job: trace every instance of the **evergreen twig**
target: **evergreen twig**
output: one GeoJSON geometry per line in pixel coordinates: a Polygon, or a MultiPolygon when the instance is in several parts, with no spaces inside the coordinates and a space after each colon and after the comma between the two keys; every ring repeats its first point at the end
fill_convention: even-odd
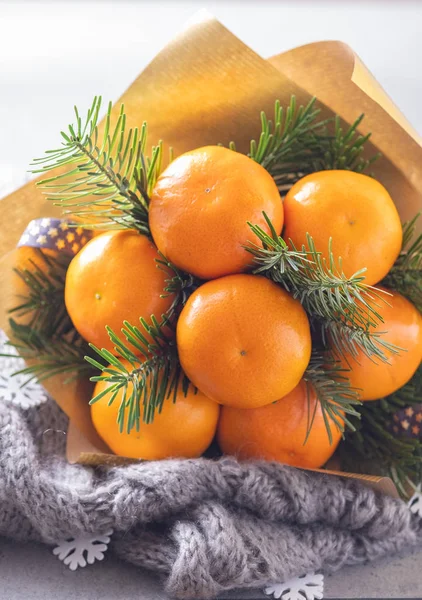
{"type": "Polygon", "coordinates": [[[182,371],[179,360],[171,322],[164,315],[160,323],[152,316],[150,325],[141,317],[139,328],[125,321],[122,330],[126,342],[122,341],[111,329],[107,327],[110,338],[114,345],[117,357],[106,350],[90,345],[99,357],[110,366],[105,366],[90,356],[86,357],[87,362],[101,371],[102,375],[92,377],[91,381],[104,381],[110,384],[106,389],[91,400],[91,405],[106,395],[110,395],[109,404],[114,402],[119,392],[123,391],[118,413],[119,430],[129,432],[134,428],[139,431],[141,420],[146,423],[152,423],[157,412],[161,412],[164,401],[171,398],[175,401],[180,384],[186,395],[189,385],[189,381],[182,371]],[[128,370],[121,360],[127,360],[132,368],[128,370]]]}
{"type": "Polygon", "coordinates": [[[298,250],[291,242],[291,247],[278,235],[268,217],[264,214],[271,236],[260,227],[249,223],[251,230],[258,238],[262,245],[251,244],[245,247],[254,257],[254,273],[264,275],[281,285],[296,298],[300,301],[314,322],[319,324],[324,339],[329,334],[338,353],[343,354],[346,349],[356,355],[358,348],[370,357],[375,356],[381,360],[386,361],[385,351],[396,353],[400,350],[382,339],[382,332],[374,332],[373,328],[380,325],[382,318],[377,309],[380,303],[388,301],[388,295],[364,283],[365,268],[349,277],[344,276],[340,261],[335,261],[330,245],[328,251],[329,259],[325,260],[317,249],[311,236],[307,235],[307,245],[298,250]]]}
{"type": "MultiPolygon", "coordinates": [[[[370,135],[362,136],[357,131],[364,117],[362,113],[344,132],[339,116],[322,120],[318,118],[321,111],[315,107],[315,97],[305,106],[298,106],[293,95],[288,106],[285,110],[277,99],[275,104],[274,117],[270,121],[265,112],[261,112],[261,133],[257,142],[252,139],[248,156],[263,166],[272,175],[280,190],[286,190],[300,178],[310,173],[328,169],[352,170],[361,173],[367,170],[371,164],[379,158],[379,153],[366,159],[362,156],[370,135]]],[[[232,142],[230,146],[234,151],[237,146],[232,142]]]]}
{"type": "Polygon", "coordinates": [[[138,230],[145,235],[149,235],[148,214],[149,196],[161,171],[162,161],[162,143],[153,148],[151,158],[144,157],[147,140],[147,127],[145,122],[140,129],[127,129],[125,112],[122,104],[115,126],[111,125],[112,104],[108,105],[104,128],[101,138],[99,134],[98,123],[101,106],[101,97],[95,97],[85,119],[81,118],[75,106],[76,125],[69,125],[68,132],[61,132],[63,140],[61,148],[47,152],[45,157],[33,160],[34,173],[42,173],[58,167],[71,167],[66,172],[42,180],[37,184],[45,189],[49,198],[65,209],[65,214],[71,214],[84,222],[84,227],[97,228],[129,228],[138,230]]]}
{"type": "Polygon", "coordinates": [[[10,318],[9,322],[11,330],[11,344],[16,348],[20,356],[31,363],[13,375],[28,375],[24,385],[35,379],[41,382],[55,375],[68,374],[67,382],[79,378],[90,376],[93,372],[92,366],[84,360],[86,353],[91,351],[89,347],[74,330],[66,334],[52,335],[45,335],[42,331],[31,326],[19,324],[10,318]]]}
{"type": "Polygon", "coordinates": [[[46,338],[70,331],[72,325],[64,304],[64,290],[66,271],[71,257],[65,254],[59,254],[55,257],[51,257],[45,254],[39,249],[34,249],[39,264],[32,259],[28,259],[28,265],[22,268],[14,268],[15,274],[26,284],[26,293],[20,296],[20,302],[8,312],[20,318],[29,314],[29,326],[42,333],[46,338]],[[39,265],[44,264],[45,270],[39,265]]]}
{"type": "Polygon", "coordinates": [[[165,318],[170,321],[184,305],[189,297],[193,292],[201,283],[199,279],[192,275],[179,269],[172,263],[159,251],[160,258],[156,259],[157,267],[163,271],[168,276],[165,280],[165,286],[161,297],[174,296],[173,302],[167,311],[165,318]]]}
{"type": "MultiPolygon", "coordinates": [[[[360,406],[358,390],[351,387],[349,381],[345,375],[347,371],[326,353],[322,353],[317,350],[313,350],[310,362],[303,376],[307,386],[311,385],[316,394],[317,400],[314,410],[311,415],[310,407],[308,413],[308,423],[305,444],[311,432],[318,404],[321,409],[330,444],[333,440],[331,427],[333,426],[343,434],[345,427],[355,432],[355,426],[350,417],[359,418],[359,414],[355,407],[360,406]]],[[[309,401],[309,387],[308,389],[308,403],[309,401]]]]}
{"type": "Polygon", "coordinates": [[[388,476],[392,478],[402,495],[406,497],[409,486],[416,485],[422,480],[422,440],[417,438],[401,437],[392,432],[393,416],[399,409],[422,403],[422,368],[421,366],[411,380],[403,387],[391,395],[379,400],[363,403],[359,410],[361,416],[360,420],[354,417],[352,419],[356,432],[352,433],[346,433],[345,441],[340,445],[340,452],[343,468],[352,472],[363,473],[374,473],[388,476]]]}
{"type": "Polygon", "coordinates": [[[415,237],[416,229],[421,213],[418,213],[413,219],[403,224],[403,241],[401,253],[387,276],[382,283],[388,287],[397,291],[406,297],[422,312],[422,233],[415,237]]]}

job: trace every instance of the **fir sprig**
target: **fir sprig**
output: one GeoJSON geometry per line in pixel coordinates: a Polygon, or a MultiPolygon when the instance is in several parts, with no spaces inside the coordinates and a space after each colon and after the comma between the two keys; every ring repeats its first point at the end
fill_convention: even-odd
{"type": "Polygon", "coordinates": [[[385,352],[398,353],[399,349],[382,339],[381,331],[374,333],[372,328],[379,326],[383,319],[376,308],[383,302],[388,302],[388,295],[364,283],[364,269],[347,278],[344,273],[340,261],[336,261],[329,245],[328,252],[328,260],[322,257],[321,252],[317,250],[311,236],[307,235],[307,245],[298,250],[291,242],[291,248],[277,233],[268,217],[264,214],[271,236],[260,227],[249,223],[251,230],[258,238],[262,245],[252,244],[245,247],[254,257],[254,273],[264,275],[281,285],[301,302],[311,319],[320,326],[324,338],[328,332],[338,354],[343,354],[346,349],[356,356],[358,348],[371,357],[376,357],[383,361],[387,360],[385,352]]]}
{"type": "MultiPolygon", "coordinates": [[[[361,173],[367,170],[372,163],[378,159],[379,154],[364,159],[363,154],[370,135],[363,136],[359,134],[358,128],[364,117],[363,113],[344,131],[339,117],[319,120],[321,110],[315,107],[315,97],[305,106],[297,106],[296,99],[292,96],[288,107],[284,109],[278,100],[276,100],[273,119],[269,119],[265,112],[261,112],[261,131],[258,141],[252,139],[248,156],[263,166],[273,177],[281,191],[286,190],[300,178],[310,173],[330,169],[352,170],[361,173]]],[[[232,141],[230,147],[235,150],[235,145],[232,141]]]]}
{"type": "Polygon", "coordinates": [[[192,275],[178,268],[166,258],[163,254],[159,252],[160,258],[156,259],[157,267],[163,271],[167,275],[163,292],[162,297],[173,296],[173,300],[171,305],[167,311],[165,317],[168,320],[172,320],[173,316],[177,315],[178,311],[182,309],[189,297],[193,292],[201,283],[199,279],[192,275]]]}
{"type": "Polygon", "coordinates": [[[123,104],[114,127],[111,123],[112,104],[108,105],[103,132],[100,137],[98,125],[102,97],[95,97],[85,119],[81,118],[75,106],[76,125],[69,125],[68,132],[61,132],[63,140],[62,147],[46,152],[46,157],[34,160],[34,173],[46,172],[57,167],[70,167],[64,173],[41,180],[37,185],[45,189],[49,198],[65,209],[65,214],[72,214],[87,227],[96,228],[129,228],[138,230],[145,235],[149,235],[148,214],[149,196],[161,170],[162,162],[162,143],[153,148],[151,158],[144,156],[147,140],[147,127],[145,122],[141,128],[127,130],[125,113],[123,104]]]}
{"type": "Polygon", "coordinates": [[[92,367],[85,359],[86,354],[91,352],[89,347],[74,330],[66,334],[54,335],[46,335],[40,330],[28,325],[21,325],[10,318],[9,323],[11,331],[11,344],[17,349],[20,356],[29,362],[28,366],[13,374],[29,376],[24,385],[35,379],[40,382],[57,375],[68,375],[65,383],[78,378],[89,377],[94,373],[92,367]]]}
{"type": "Polygon", "coordinates": [[[401,253],[387,276],[382,283],[388,287],[397,291],[406,297],[422,312],[422,233],[415,237],[417,223],[420,217],[420,212],[413,219],[403,225],[403,240],[401,253]]]}
{"type": "Polygon", "coordinates": [[[46,339],[54,335],[60,335],[69,331],[72,325],[64,304],[64,291],[66,271],[72,257],[65,254],[58,254],[56,258],[48,256],[39,249],[33,248],[36,254],[37,262],[32,259],[28,259],[28,264],[23,268],[14,268],[15,274],[26,284],[26,293],[20,296],[20,302],[8,312],[18,317],[29,316],[29,326],[42,333],[46,339]]]}
{"type": "Polygon", "coordinates": [[[348,170],[363,173],[382,155],[379,152],[366,159],[363,155],[365,148],[365,144],[369,141],[371,134],[363,136],[359,134],[358,128],[365,116],[362,113],[344,132],[340,118],[336,115],[332,128],[334,133],[330,134],[330,127],[328,127],[322,135],[315,135],[313,143],[308,146],[309,157],[304,165],[304,173],[314,172],[324,170],[348,170]]]}
{"type": "Polygon", "coordinates": [[[361,416],[360,420],[352,417],[353,423],[356,429],[356,433],[347,433],[345,440],[340,447],[340,454],[344,470],[360,473],[375,473],[391,477],[402,495],[406,496],[409,490],[409,484],[418,484],[422,478],[422,440],[413,438],[401,437],[393,432],[392,428],[394,415],[399,409],[422,403],[422,368],[421,366],[411,380],[403,387],[391,395],[379,400],[363,403],[359,410],[361,416]]]}
{"type": "Polygon", "coordinates": [[[119,430],[129,432],[134,428],[139,431],[141,422],[150,423],[154,420],[156,413],[161,411],[165,400],[176,400],[176,395],[180,387],[186,395],[190,383],[182,371],[179,360],[171,322],[163,316],[160,322],[152,316],[150,325],[141,317],[140,328],[125,321],[122,330],[126,343],[107,326],[107,331],[116,351],[117,357],[105,349],[100,349],[92,345],[91,347],[104,363],[111,366],[105,366],[90,356],[85,357],[87,362],[101,371],[102,375],[91,377],[92,382],[103,381],[109,383],[105,390],[91,399],[91,405],[106,395],[110,396],[109,405],[116,401],[117,394],[122,393],[118,414],[119,430]],[[122,360],[130,362],[131,368],[126,367],[122,360]]]}
{"type": "Polygon", "coordinates": [[[328,354],[313,350],[311,359],[304,375],[304,379],[307,385],[312,387],[315,392],[317,401],[311,414],[309,399],[310,391],[308,387],[308,417],[307,432],[305,442],[306,443],[312,428],[318,406],[320,406],[330,444],[332,443],[332,426],[343,434],[345,427],[354,432],[356,427],[350,417],[359,418],[359,413],[355,407],[360,406],[359,391],[352,387],[346,375],[347,371],[332,358],[328,354]]]}
{"type": "MultiPolygon", "coordinates": [[[[312,133],[317,130],[321,130],[329,122],[328,120],[318,121],[317,118],[321,110],[315,107],[316,98],[312,98],[306,106],[297,106],[295,95],[291,97],[289,105],[285,110],[281,105],[279,100],[275,101],[274,116],[273,120],[269,119],[264,111],[261,112],[261,132],[258,142],[251,140],[248,156],[260,164],[270,172],[285,160],[292,164],[296,158],[302,157],[303,149],[312,137],[312,133]]],[[[235,145],[232,141],[230,147],[235,150],[235,145]]]]}

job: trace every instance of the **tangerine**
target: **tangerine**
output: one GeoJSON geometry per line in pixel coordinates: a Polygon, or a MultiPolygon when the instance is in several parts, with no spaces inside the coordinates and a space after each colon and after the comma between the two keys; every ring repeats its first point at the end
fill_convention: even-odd
{"type": "Polygon", "coordinates": [[[309,385],[308,392],[306,382],[303,380],[286,396],[274,403],[263,407],[247,410],[224,406],[221,411],[217,437],[221,450],[226,454],[234,455],[241,459],[256,459],[273,460],[293,466],[307,468],[318,468],[325,464],[335,451],[341,439],[341,433],[333,422],[329,422],[332,440],[330,444],[322,411],[313,387],[309,385]],[[311,430],[305,444],[309,420],[317,407],[311,430]]]}
{"type": "MultiPolygon", "coordinates": [[[[109,395],[105,394],[101,399],[91,405],[91,414],[94,427],[99,435],[115,454],[131,458],[153,460],[178,457],[191,458],[199,457],[209,446],[215,434],[217,425],[220,407],[200,392],[195,393],[193,386],[189,386],[186,398],[180,386],[177,391],[176,402],[166,398],[161,412],[156,414],[152,423],[147,424],[141,423],[139,432],[133,428],[129,434],[125,431],[120,433],[117,421],[118,412],[124,390],[120,390],[113,403],[109,406],[109,395]]],[[[94,396],[105,390],[111,384],[100,380],[96,385],[94,391],[94,396]]],[[[128,370],[133,369],[128,361],[121,360],[128,370]]],[[[128,396],[132,390],[132,385],[128,385],[128,396]]]]}
{"type": "Polygon", "coordinates": [[[269,228],[263,216],[263,211],[268,215],[277,233],[281,232],[283,224],[283,207],[278,189],[272,177],[262,166],[246,156],[220,146],[207,146],[184,154],[174,160],[160,176],[152,193],[149,212],[150,229],[157,247],[175,266],[203,279],[211,279],[244,271],[251,262],[251,254],[243,247],[250,242],[262,245],[250,229],[247,222],[259,225],[269,233],[269,228]]]}
{"type": "Polygon", "coordinates": [[[388,273],[401,251],[402,239],[402,227],[397,210],[389,194],[382,184],[370,177],[356,172],[340,170],[328,170],[311,174],[301,179],[289,190],[284,201],[285,221],[284,238],[292,241],[297,248],[307,243],[306,234],[312,235],[317,250],[327,259],[329,241],[332,236],[332,251],[335,258],[341,257],[344,274],[349,277],[365,267],[365,283],[372,285],[382,280],[388,273]]]}
{"type": "Polygon", "coordinates": [[[261,276],[238,274],[210,281],[201,286],[190,296],[179,317],[177,328],[177,342],[181,365],[189,378],[205,395],[222,404],[243,408],[251,408],[268,404],[287,394],[298,384],[309,362],[311,351],[311,341],[309,321],[301,304],[273,282],[261,276]]]}
{"type": "Polygon", "coordinates": [[[149,324],[151,315],[160,318],[169,308],[173,299],[172,295],[163,296],[167,273],[157,267],[156,259],[160,257],[153,244],[144,236],[132,230],[106,231],[89,241],[72,260],[67,271],[65,290],[65,303],[72,322],[83,338],[101,348],[114,352],[114,347],[104,326],[108,325],[116,334],[120,332],[125,319],[135,326],[142,316],[149,324]]]}
{"type": "Polygon", "coordinates": [[[377,312],[383,317],[384,322],[379,324],[377,328],[371,327],[372,332],[378,331],[383,332],[382,339],[403,349],[396,355],[390,351],[385,351],[388,363],[374,357],[370,358],[359,349],[356,358],[345,351],[339,359],[344,369],[350,369],[349,373],[343,373],[349,380],[352,386],[358,389],[360,400],[375,400],[386,396],[394,392],[406,384],[414,374],[422,361],[422,316],[412,303],[397,292],[378,286],[378,289],[388,292],[392,295],[385,298],[387,303],[376,304],[377,312]]]}

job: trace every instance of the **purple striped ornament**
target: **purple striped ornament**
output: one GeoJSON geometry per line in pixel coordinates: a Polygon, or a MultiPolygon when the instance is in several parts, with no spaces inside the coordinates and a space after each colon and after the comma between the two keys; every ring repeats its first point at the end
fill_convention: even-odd
{"type": "Polygon", "coordinates": [[[82,228],[71,222],[63,219],[51,218],[42,218],[31,221],[26,228],[17,245],[19,247],[28,246],[41,249],[45,249],[56,250],[67,254],[74,255],[92,238],[92,231],[82,228]]]}

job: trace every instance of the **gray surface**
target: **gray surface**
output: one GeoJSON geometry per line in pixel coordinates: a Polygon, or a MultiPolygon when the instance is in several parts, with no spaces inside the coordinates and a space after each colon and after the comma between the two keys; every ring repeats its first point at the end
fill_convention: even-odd
{"type": "MultiPolygon", "coordinates": [[[[53,556],[50,549],[36,544],[19,544],[0,538],[0,600],[106,600],[167,600],[157,577],[124,563],[110,554],[106,555],[104,561],[77,571],[72,572],[53,556]]],[[[340,572],[325,578],[325,598],[408,598],[422,597],[422,578],[420,574],[422,562],[422,550],[413,554],[398,556],[369,565],[346,568],[340,572]]],[[[257,591],[225,594],[223,598],[266,598],[259,590],[257,591]]]]}

